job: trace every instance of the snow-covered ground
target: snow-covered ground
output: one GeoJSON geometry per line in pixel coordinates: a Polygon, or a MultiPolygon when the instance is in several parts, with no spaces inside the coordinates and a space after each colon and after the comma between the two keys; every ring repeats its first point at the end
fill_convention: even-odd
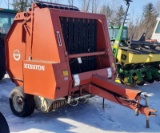
{"type": "MultiPolygon", "coordinates": [[[[97,96],[91,99],[85,104],[80,104],[75,107],[67,106],[60,109],[55,112],[45,114],[35,111],[30,117],[24,118],[20,118],[13,115],[10,109],[8,99],[10,91],[16,86],[10,81],[7,77],[0,82],[0,110],[6,118],[10,128],[11,133],[69,133],[118,133],[116,132],[125,133],[160,133],[160,123],[159,112],[157,112],[158,116],[150,118],[150,129],[145,128],[145,116],[141,115],[137,116],[134,115],[134,111],[108,101],[109,100],[105,100],[105,110],[102,110],[102,98],[97,96]]],[[[149,106],[155,109],[160,110],[160,82],[155,82],[155,83],[141,87],[137,87],[146,92],[153,93],[153,96],[149,98],[149,106]]]]}

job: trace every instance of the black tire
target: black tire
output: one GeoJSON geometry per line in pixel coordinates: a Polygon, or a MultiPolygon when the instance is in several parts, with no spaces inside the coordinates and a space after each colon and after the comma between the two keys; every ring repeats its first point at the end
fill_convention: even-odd
{"type": "Polygon", "coordinates": [[[35,105],[34,101],[34,97],[32,95],[26,94],[24,92],[22,88],[21,87],[17,87],[13,89],[10,94],[10,98],[9,103],[10,101],[10,107],[14,115],[15,114],[17,116],[22,117],[26,117],[31,115],[34,111],[35,105]]]}
{"type": "Polygon", "coordinates": [[[10,131],[9,132],[9,127],[5,118],[0,111],[0,133],[9,133],[10,131]]]}
{"type": "Polygon", "coordinates": [[[5,61],[5,54],[4,43],[3,39],[0,38],[0,80],[2,80],[6,72],[5,61]]]}
{"type": "Polygon", "coordinates": [[[140,81],[142,82],[137,83],[137,85],[142,86],[145,84],[145,81],[140,81]]]}
{"type": "Polygon", "coordinates": [[[160,80],[160,78],[156,78],[155,81],[159,82],[160,80]]]}
{"type": "Polygon", "coordinates": [[[151,79],[146,81],[149,83],[153,83],[154,81],[154,79],[151,79]]]}

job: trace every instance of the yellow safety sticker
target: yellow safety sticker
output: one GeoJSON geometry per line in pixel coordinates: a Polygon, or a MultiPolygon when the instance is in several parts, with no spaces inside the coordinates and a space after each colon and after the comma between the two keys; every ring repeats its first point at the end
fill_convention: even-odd
{"type": "Polygon", "coordinates": [[[68,70],[63,70],[63,76],[68,76],[69,75],[68,70]]]}

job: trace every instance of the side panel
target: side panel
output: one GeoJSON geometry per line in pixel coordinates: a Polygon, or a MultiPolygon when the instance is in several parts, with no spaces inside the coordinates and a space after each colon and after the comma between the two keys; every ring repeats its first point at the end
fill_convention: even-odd
{"type": "Polygon", "coordinates": [[[63,70],[66,71],[65,66],[64,68],[64,64],[53,64],[52,62],[48,62],[30,61],[25,61],[23,62],[24,80],[24,92],[30,94],[35,95],[42,96],[49,99],[54,99],[69,95],[68,94],[69,80],[68,74],[66,74],[66,72],[63,75],[63,70]]]}
{"type": "Polygon", "coordinates": [[[54,30],[53,24],[51,19],[50,10],[45,8],[41,9],[36,9],[34,12],[34,19],[33,36],[32,54],[32,58],[33,60],[37,59],[40,60],[44,60],[51,61],[59,63],[60,61],[59,51],[58,50],[56,38],[57,36],[54,30]]]}
{"type": "Polygon", "coordinates": [[[22,62],[25,58],[25,50],[26,44],[22,42],[22,23],[20,22],[15,21],[12,26],[10,32],[8,36],[10,37],[6,39],[7,44],[5,48],[6,50],[6,54],[7,70],[10,75],[10,78],[11,76],[13,80],[22,81],[23,79],[22,62]]]}

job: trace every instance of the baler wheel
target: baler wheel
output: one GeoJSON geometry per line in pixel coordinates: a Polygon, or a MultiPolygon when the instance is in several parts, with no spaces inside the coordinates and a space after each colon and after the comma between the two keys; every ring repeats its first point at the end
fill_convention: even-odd
{"type": "Polygon", "coordinates": [[[5,65],[5,58],[4,47],[0,38],[0,80],[2,80],[6,72],[5,65]]]}
{"type": "Polygon", "coordinates": [[[159,82],[160,80],[160,78],[156,78],[155,81],[159,82]]]}
{"type": "Polygon", "coordinates": [[[10,133],[9,128],[9,127],[5,118],[0,111],[0,133],[10,133]]]}
{"type": "Polygon", "coordinates": [[[28,94],[25,94],[22,88],[21,87],[17,87],[13,89],[10,94],[10,106],[13,113],[14,114],[17,116],[22,117],[26,117],[31,115],[34,111],[35,105],[33,96],[28,94]]]}
{"type": "Polygon", "coordinates": [[[127,86],[134,87],[136,86],[136,82],[133,78],[133,83],[129,83],[127,80],[127,83],[124,77],[123,81],[121,78],[121,83],[127,86]]]}
{"type": "Polygon", "coordinates": [[[134,83],[126,83],[124,84],[131,87],[135,87],[136,86],[136,82],[132,82],[134,83]]]}

